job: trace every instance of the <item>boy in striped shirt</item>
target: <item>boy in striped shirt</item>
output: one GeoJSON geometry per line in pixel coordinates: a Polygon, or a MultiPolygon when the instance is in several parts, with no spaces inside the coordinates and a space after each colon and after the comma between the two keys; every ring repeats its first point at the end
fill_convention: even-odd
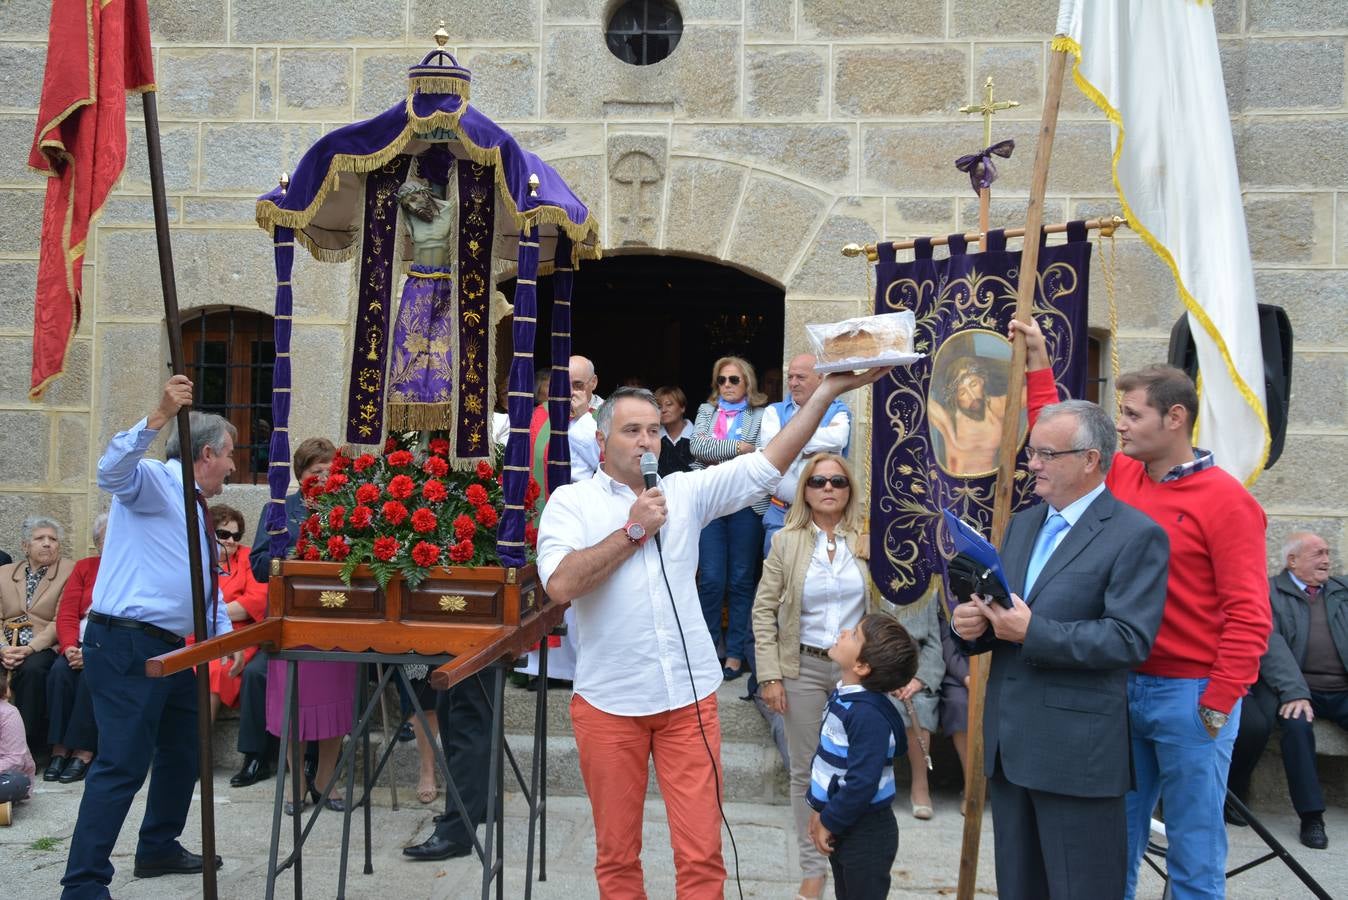
{"type": "Polygon", "coordinates": [[[890,870],[898,850],[897,824],[892,808],[895,791],[893,764],[897,755],[906,752],[905,730],[896,708],[886,695],[911,681],[917,667],[917,647],[904,627],[888,616],[869,614],[856,627],[842,631],[828,656],[841,667],[842,677],[825,710],[806,800],[813,810],[808,831],[821,853],[829,856],[838,900],[862,900],[887,897],[890,883],[890,870]]]}

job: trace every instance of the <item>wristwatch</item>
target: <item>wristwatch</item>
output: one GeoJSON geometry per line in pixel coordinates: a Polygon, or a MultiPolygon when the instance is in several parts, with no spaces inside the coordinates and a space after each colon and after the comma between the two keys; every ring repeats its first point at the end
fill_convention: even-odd
{"type": "Polygon", "coordinates": [[[1220,712],[1216,710],[1200,705],[1199,710],[1200,718],[1205,726],[1215,731],[1220,729],[1225,726],[1229,718],[1229,714],[1220,712]]]}
{"type": "Polygon", "coordinates": [[[638,545],[643,544],[647,537],[646,529],[639,523],[634,521],[630,521],[623,527],[622,531],[630,543],[638,545]]]}

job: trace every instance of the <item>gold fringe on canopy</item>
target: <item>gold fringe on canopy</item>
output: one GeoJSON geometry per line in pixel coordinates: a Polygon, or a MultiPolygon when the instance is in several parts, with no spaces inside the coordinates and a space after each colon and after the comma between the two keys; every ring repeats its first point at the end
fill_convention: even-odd
{"type": "Polygon", "coordinates": [[[317,246],[304,232],[330,193],[336,190],[341,173],[364,174],[381,167],[403,152],[409,143],[429,131],[447,129],[455,131],[465,155],[475,163],[493,166],[497,191],[517,230],[525,230],[531,225],[550,225],[564,230],[573,243],[571,264],[576,266],[584,259],[600,259],[602,254],[598,241],[598,224],[590,211],[582,223],[573,222],[562,207],[545,205],[522,211],[517,206],[506,181],[500,148],[479,146],[470,141],[457,127],[459,118],[468,107],[467,101],[455,112],[439,111],[425,118],[413,114],[410,95],[407,102],[408,122],[403,131],[382,149],[366,155],[334,154],[328,172],[313,200],[302,210],[284,210],[270,200],[258,200],[255,213],[257,224],[271,236],[277,226],[293,228],[297,240],[318,260],[324,262],[345,262],[355,255],[355,242],[344,248],[325,248],[317,246]]]}

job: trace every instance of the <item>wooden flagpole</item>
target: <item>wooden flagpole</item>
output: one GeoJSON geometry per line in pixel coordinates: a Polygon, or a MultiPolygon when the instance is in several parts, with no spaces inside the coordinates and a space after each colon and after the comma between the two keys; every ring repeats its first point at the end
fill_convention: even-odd
{"type": "MultiPolygon", "coordinates": [[[[148,89],[142,95],[159,266],[173,374],[185,374],[180,321],[169,231],[156,93],[148,89]]],[[[196,668],[198,715],[198,746],[203,867],[202,889],[204,900],[216,900],[217,891],[213,786],[213,763],[211,733],[209,662],[204,662],[196,668]]],[[[201,537],[194,473],[189,409],[182,408],[176,418],[179,434],[195,639],[198,644],[207,640],[207,630],[201,537]]]]}
{"type": "MultiPolygon", "coordinates": [[[[974,727],[972,723],[976,721],[981,725],[984,692],[988,671],[988,661],[985,655],[977,655],[970,659],[967,717],[968,724],[964,771],[965,793],[962,808],[967,818],[975,793],[970,786],[977,784],[977,800],[980,815],[983,802],[982,765],[983,749],[981,727],[974,727]]],[[[983,147],[992,146],[992,120],[997,111],[1019,107],[1018,101],[994,101],[994,79],[989,75],[984,84],[985,96],[982,104],[960,107],[960,113],[981,115],[984,124],[983,147]]],[[[979,251],[987,251],[990,225],[990,184],[979,188],[979,251]]]]}
{"type": "MultiPolygon", "coordinates": [[[[1017,296],[1016,319],[1030,320],[1036,287],[1040,242],[1033,237],[1040,233],[1043,217],[1043,204],[1067,61],[1066,51],[1053,51],[1051,58],[1026,218],[1025,234],[1031,236],[1023,245],[1017,296]]],[[[985,788],[982,712],[987,673],[982,654],[971,658],[967,758],[971,763],[966,772],[966,809],[957,896],[960,900],[972,900],[976,888],[985,788]]],[[[1025,370],[1026,347],[1023,338],[1017,333],[1013,344],[997,479],[994,491],[994,511],[990,539],[995,546],[1000,544],[1010,517],[1025,370]]],[[[982,229],[986,241],[987,223],[983,220],[982,229]]]]}

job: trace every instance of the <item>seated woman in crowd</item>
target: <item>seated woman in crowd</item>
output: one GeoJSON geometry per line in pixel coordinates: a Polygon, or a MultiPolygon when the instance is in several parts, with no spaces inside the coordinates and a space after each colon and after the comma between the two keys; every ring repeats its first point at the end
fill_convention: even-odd
{"type": "Polygon", "coordinates": [[[56,615],[64,586],[74,567],[72,560],[60,558],[65,529],[51,517],[28,516],[21,525],[23,559],[0,568],[0,666],[10,674],[10,690],[13,703],[22,716],[30,747],[40,755],[46,750],[47,720],[47,676],[57,657],[56,615]]]}
{"type": "Polygon", "coordinates": [[[767,706],[784,716],[790,763],[790,794],[802,875],[798,894],[806,899],[821,897],[830,861],[816,848],[808,832],[810,810],[804,800],[824,709],[842,673],[827,655],[840,630],[856,626],[867,612],[892,612],[892,606],[884,601],[872,581],[867,567],[868,547],[861,534],[863,512],[846,459],[831,453],[820,453],[806,461],[784,527],[774,539],[754,601],[753,622],[760,695],[767,706]]]}
{"type": "Polygon", "coordinates": [[[694,465],[690,442],[693,426],[685,416],[687,399],[682,389],[676,386],[661,386],[653,392],[660,408],[661,444],[658,473],[662,478],[672,473],[690,471],[694,465]]]}
{"type": "MultiPolygon", "coordinates": [[[[746,656],[752,649],[749,621],[763,541],[762,518],[770,499],[766,493],[760,502],[709,523],[700,534],[697,585],[703,611],[714,644],[719,647],[724,636],[724,678],[735,679],[746,673],[746,656]],[[722,608],[729,605],[728,625],[722,634],[722,608]]],[[[690,443],[695,468],[703,468],[755,451],[766,398],[757,389],[754,368],[742,358],[730,356],[717,360],[712,371],[711,395],[698,411],[690,443]]]]}
{"type": "Polygon", "coordinates": [[[899,712],[905,726],[908,746],[907,755],[911,770],[910,799],[912,814],[916,819],[931,819],[933,814],[926,764],[927,752],[922,748],[925,742],[929,748],[930,736],[939,726],[940,687],[945,671],[940,632],[941,626],[937,606],[941,601],[939,595],[897,609],[896,616],[918,646],[918,668],[912,680],[894,695],[901,701],[899,712]],[[916,724],[911,713],[916,713],[916,724]]]}
{"type": "Polygon", "coordinates": [[[12,820],[12,803],[29,798],[36,770],[34,761],[28,747],[23,721],[18,711],[7,701],[8,693],[7,679],[0,677],[0,826],[10,825],[12,820]]]}
{"type": "Polygon", "coordinates": [[[52,744],[51,757],[42,780],[69,783],[83,780],[96,749],[97,731],[89,686],[83,676],[82,642],[85,622],[93,600],[93,593],[106,531],[108,514],[99,514],[93,525],[92,535],[96,550],[95,554],[77,561],[65,586],[56,619],[57,635],[60,655],[49,672],[47,685],[50,725],[47,740],[52,744]]]}
{"type": "MultiPolygon", "coordinates": [[[[217,504],[209,508],[219,551],[219,585],[228,615],[236,630],[249,624],[260,621],[266,616],[268,593],[267,584],[256,580],[250,565],[250,549],[241,544],[247,525],[242,513],[226,504],[217,504]]],[[[244,666],[257,652],[256,646],[245,649],[242,664],[234,664],[231,656],[210,662],[211,718],[213,723],[222,704],[231,708],[238,707],[241,674],[244,666]]]]}

